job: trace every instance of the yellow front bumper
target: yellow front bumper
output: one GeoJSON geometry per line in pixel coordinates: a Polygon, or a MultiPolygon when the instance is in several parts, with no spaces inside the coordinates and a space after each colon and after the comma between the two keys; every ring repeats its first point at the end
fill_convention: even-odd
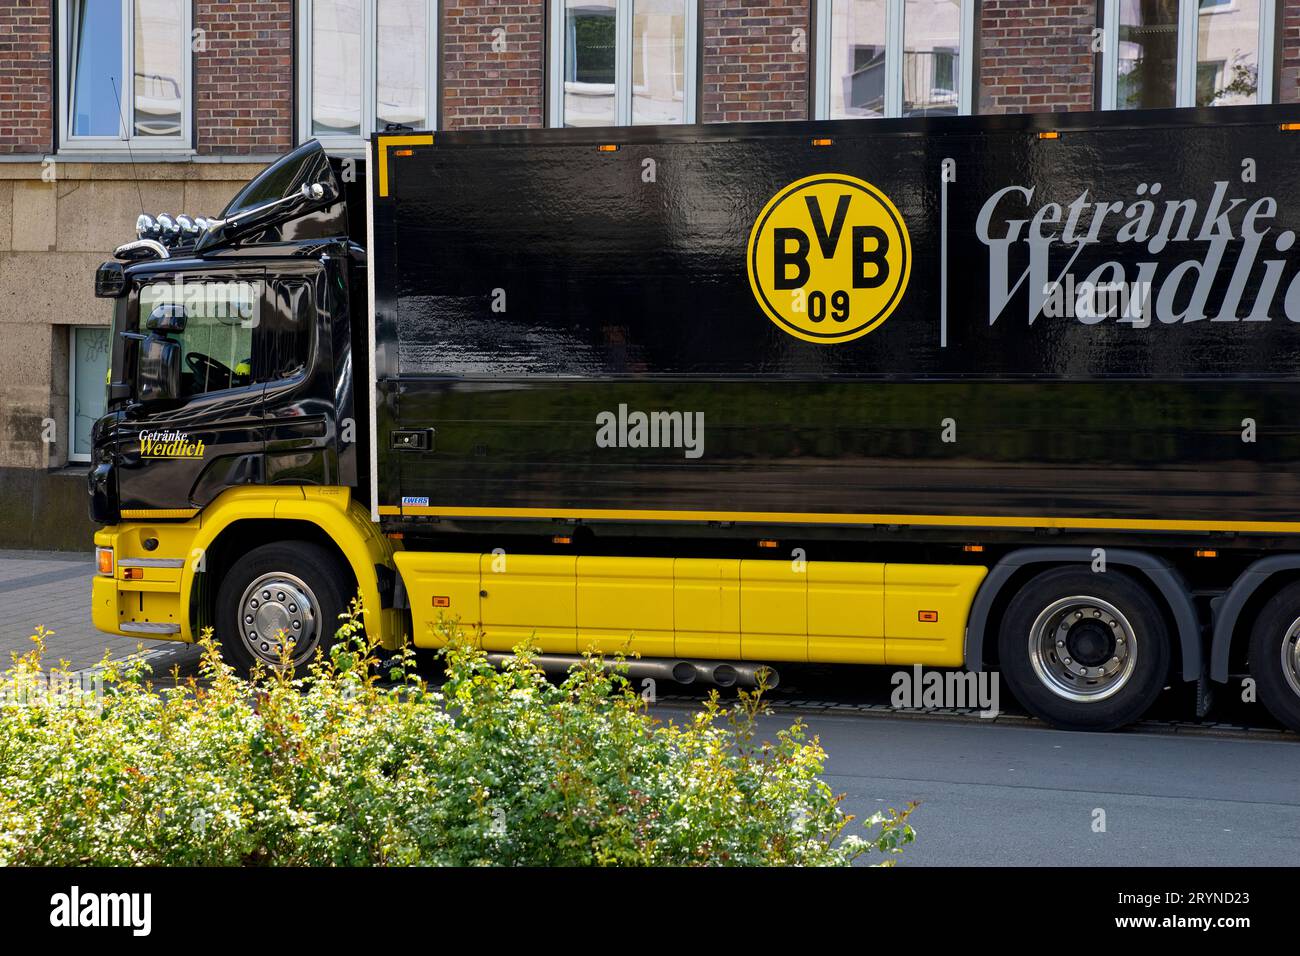
{"type": "Polygon", "coordinates": [[[96,546],[113,548],[114,558],[113,576],[96,574],[92,586],[92,621],[99,630],[132,637],[189,641],[193,639],[186,611],[187,603],[180,598],[185,547],[193,532],[184,526],[176,526],[163,536],[168,539],[152,552],[145,551],[139,542],[143,536],[160,537],[157,528],[145,528],[145,536],[138,525],[121,525],[100,530],[95,536],[96,546]]]}

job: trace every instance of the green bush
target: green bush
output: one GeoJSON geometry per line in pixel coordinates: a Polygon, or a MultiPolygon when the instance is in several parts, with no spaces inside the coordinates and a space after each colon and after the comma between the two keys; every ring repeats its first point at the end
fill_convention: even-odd
{"type": "Polygon", "coordinates": [[[446,654],[448,681],[434,690],[417,677],[410,654],[385,662],[360,634],[354,611],[332,653],[297,679],[275,672],[242,679],[220,660],[215,642],[205,635],[201,677],[156,689],[141,662],[105,663],[103,692],[66,687],[57,695],[41,692],[66,671],[43,669],[44,631],[35,636],[36,648],[0,676],[0,863],[16,865],[846,865],[866,853],[878,853],[887,865],[913,837],[906,810],[867,819],[863,836],[845,833],[852,819],[819,776],[826,754],[799,722],[763,743],[754,730],[762,700],[752,693],[729,711],[715,697],[682,725],[655,720],[625,679],[591,657],[557,686],[547,681],[522,647],[519,659],[500,670],[454,636],[446,654]]]}

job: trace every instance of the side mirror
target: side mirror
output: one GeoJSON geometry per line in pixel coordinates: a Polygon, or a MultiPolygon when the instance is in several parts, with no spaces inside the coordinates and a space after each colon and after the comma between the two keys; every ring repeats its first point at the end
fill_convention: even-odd
{"type": "MultiPolygon", "coordinates": [[[[179,343],[157,336],[149,336],[140,341],[137,378],[137,397],[141,402],[160,401],[172,401],[180,398],[181,386],[180,366],[181,348],[179,343]]],[[[152,329],[153,315],[149,321],[152,329]]],[[[181,329],[185,325],[181,317],[181,329]]]]}
{"type": "Polygon", "coordinates": [[[146,330],[161,335],[184,333],[187,323],[187,313],[184,306],[175,304],[159,304],[151,313],[146,321],[146,330]]]}

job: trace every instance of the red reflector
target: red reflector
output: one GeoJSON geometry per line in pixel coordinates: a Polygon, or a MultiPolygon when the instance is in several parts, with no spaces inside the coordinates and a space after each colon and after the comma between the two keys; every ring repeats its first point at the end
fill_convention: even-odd
{"type": "Polygon", "coordinates": [[[930,623],[938,622],[939,616],[937,611],[929,610],[922,610],[918,612],[918,621],[930,623]]]}

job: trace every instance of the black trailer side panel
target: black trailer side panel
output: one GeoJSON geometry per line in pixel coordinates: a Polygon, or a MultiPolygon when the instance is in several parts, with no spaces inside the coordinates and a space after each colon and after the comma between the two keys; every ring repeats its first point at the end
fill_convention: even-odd
{"type": "MultiPolygon", "coordinates": [[[[1300,293],[1293,245],[1300,220],[1300,136],[1279,129],[1293,110],[1244,108],[1105,116],[981,118],[865,123],[748,124],[684,129],[446,134],[404,156],[388,156],[388,194],[375,197],[375,245],[381,391],[381,506],[452,515],[515,507],[549,513],[684,511],[740,520],[757,514],[831,523],[850,516],[1058,519],[1167,520],[1198,528],[1296,520],[1300,293]],[[751,254],[751,233],[772,202],[802,180],[865,181],[893,205],[907,232],[908,275],[892,312],[861,336],[831,345],[795,337],[760,305],[761,287],[799,269],[751,254]],[[676,413],[703,429],[684,435],[659,419],[671,447],[638,447],[637,413],[676,413]],[[389,451],[391,429],[436,429],[431,451],[389,451]],[[1075,300],[1090,278],[1133,297],[1120,300],[1075,300]],[[1059,118],[1059,138],[1039,135],[1059,118]]],[[[808,205],[806,239],[835,248],[834,195],[808,205]]]]}

